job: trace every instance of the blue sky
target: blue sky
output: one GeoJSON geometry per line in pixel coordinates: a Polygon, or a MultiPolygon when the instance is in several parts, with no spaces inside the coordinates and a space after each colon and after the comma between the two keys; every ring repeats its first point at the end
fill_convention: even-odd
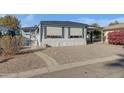
{"type": "MultiPolygon", "coordinates": [[[[124,22],[124,14],[14,14],[21,22],[22,27],[31,26],[38,25],[40,21],[53,20],[58,20],[67,21],[71,21],[85,23],[89,24],[96,23],[97,23],[101,26],[106,26],[111,22],[115,21],[116,20],[120,22],[124,22]]],[[[4,16],[4,14],[0,14],[0,16],[4,16]]]]}

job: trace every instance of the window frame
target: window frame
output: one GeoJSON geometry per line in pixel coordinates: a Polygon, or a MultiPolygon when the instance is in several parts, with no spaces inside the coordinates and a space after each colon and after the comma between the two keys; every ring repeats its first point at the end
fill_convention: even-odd
{"type": "Polygon", "coordinates": [[[80,28],[82,29],[82,35],[73,35],[69,34],[71,33],[71,28],[69,26],[68,38],[84,38],[84,28],[80,28]]]}
{"type": "Polygon", "coordinates": [[[45,26],[44,29],[44,35],[45,39],[54,39],[61,38],[61,39],[65,37],[64,32],[65,34],[65,27],[60,27],[62,31],[62,34],[60,35],[47,35],[47,26],[45,26]]]}

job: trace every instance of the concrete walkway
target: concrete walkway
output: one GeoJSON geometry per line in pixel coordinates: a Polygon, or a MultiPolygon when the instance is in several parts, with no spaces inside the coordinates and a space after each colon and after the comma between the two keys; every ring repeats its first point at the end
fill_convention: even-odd
{"type": "Polygon", "coordinates": [[[41,52],[35,52],[35,54],[39,56],[39,57],[45,61],[48,67],[48,68],[53,66],[57,66],[58,64],[56,61],[56,60],[49,56],[41,52]]]}
{"type": "Polygon", "coordinates": [[[108,61],[120,59],[123,57],[113,55],[113,56],[108,57],[98,58],[94,59],[81,62],[77,62],[65,64],[57,64],[57,62],[53,59],[47,55],[40,52],[39,52],[35,53],[35,54],[41,57],[46,62],[48,66],[40,69],[36,69],[24,72],[16,73],[9,74],[0,76],[1,77],[9,77],[7,78],[13,77],[17,78],[26,77],[32,77],[40,74],[41,75],[45,73],[53,72],[55,71],[59,71],[72,68],[84,66],[98,63],[102,63],[108,61]]]}

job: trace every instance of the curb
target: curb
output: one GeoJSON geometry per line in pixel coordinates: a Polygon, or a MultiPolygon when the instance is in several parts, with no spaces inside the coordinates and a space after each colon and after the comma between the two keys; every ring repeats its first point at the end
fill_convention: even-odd
{"type": "Polygon", "coordinates": [[[46,67],[38,69],[36,69],[28,71],[16,73],[13,73],[4,75],[4,74],[1,76],[0,77],[3,78],[25,78],[32,77],[36,75],[40,75],[51,72],[59,71],[68,69],[78,67],[89,65],[97,63],[102,63],[108,61],[116,60],[122,58],[122,57],[114,55],[114,56],[109,57],[97,58],[94,59],[81,62],[77,62],[73,63],[65,64],[55,66],[47,67],[49,68],[46,67]]]}
{"type": "Polygon", "coordinates": [[[68,64],[64,64],[53,67],[48,68],[49,70],[49,72],[59,71],[62,70],[69,69],[73,68],[78,67],[89,65],[99,63],[101,63],[114,60],[120,59],[123,57],[117,56],[112,56],[110,57],[96,58],[94,59],[81,62],[70,63],[68,64]]]}
{"type": "Polygon", "coordinates": [[[44,67],[45,68],[36,69],[28,71],[16,73],[13,73],[2,76],[0,76],[0,78],[26,78],[31,77],[35,75],[43,74],[48,72],[48,69],[44,67]]]}

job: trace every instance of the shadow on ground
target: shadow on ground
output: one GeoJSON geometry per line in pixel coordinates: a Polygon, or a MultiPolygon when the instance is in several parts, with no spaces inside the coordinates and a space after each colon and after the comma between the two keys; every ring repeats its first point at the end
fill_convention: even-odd
{"type": "Polygon", "coordinates": [[[124,55],[120,54],[118,54],[116,55],[123,57],[121,58],[116,60],[112,63],[105,64],[108,66],[117,67],[119,67],[124,68],[124,55]]]}
{"type": "Polygon", "coordinates": [[[28,49],[22,50],[18,53],[17,54],[17,55],[21,55],[25,54],[32,53],[40,51],[45,50],[44,48],[39,48],[41,49],[28,49]]]}
{"type": "Polygon", "coordinates": [[[3,63],[5,63],[14,58],[15,57],[11,57],[9,58],[5,58],[1,60],[0,59],[0,64],[3,63]]]}

